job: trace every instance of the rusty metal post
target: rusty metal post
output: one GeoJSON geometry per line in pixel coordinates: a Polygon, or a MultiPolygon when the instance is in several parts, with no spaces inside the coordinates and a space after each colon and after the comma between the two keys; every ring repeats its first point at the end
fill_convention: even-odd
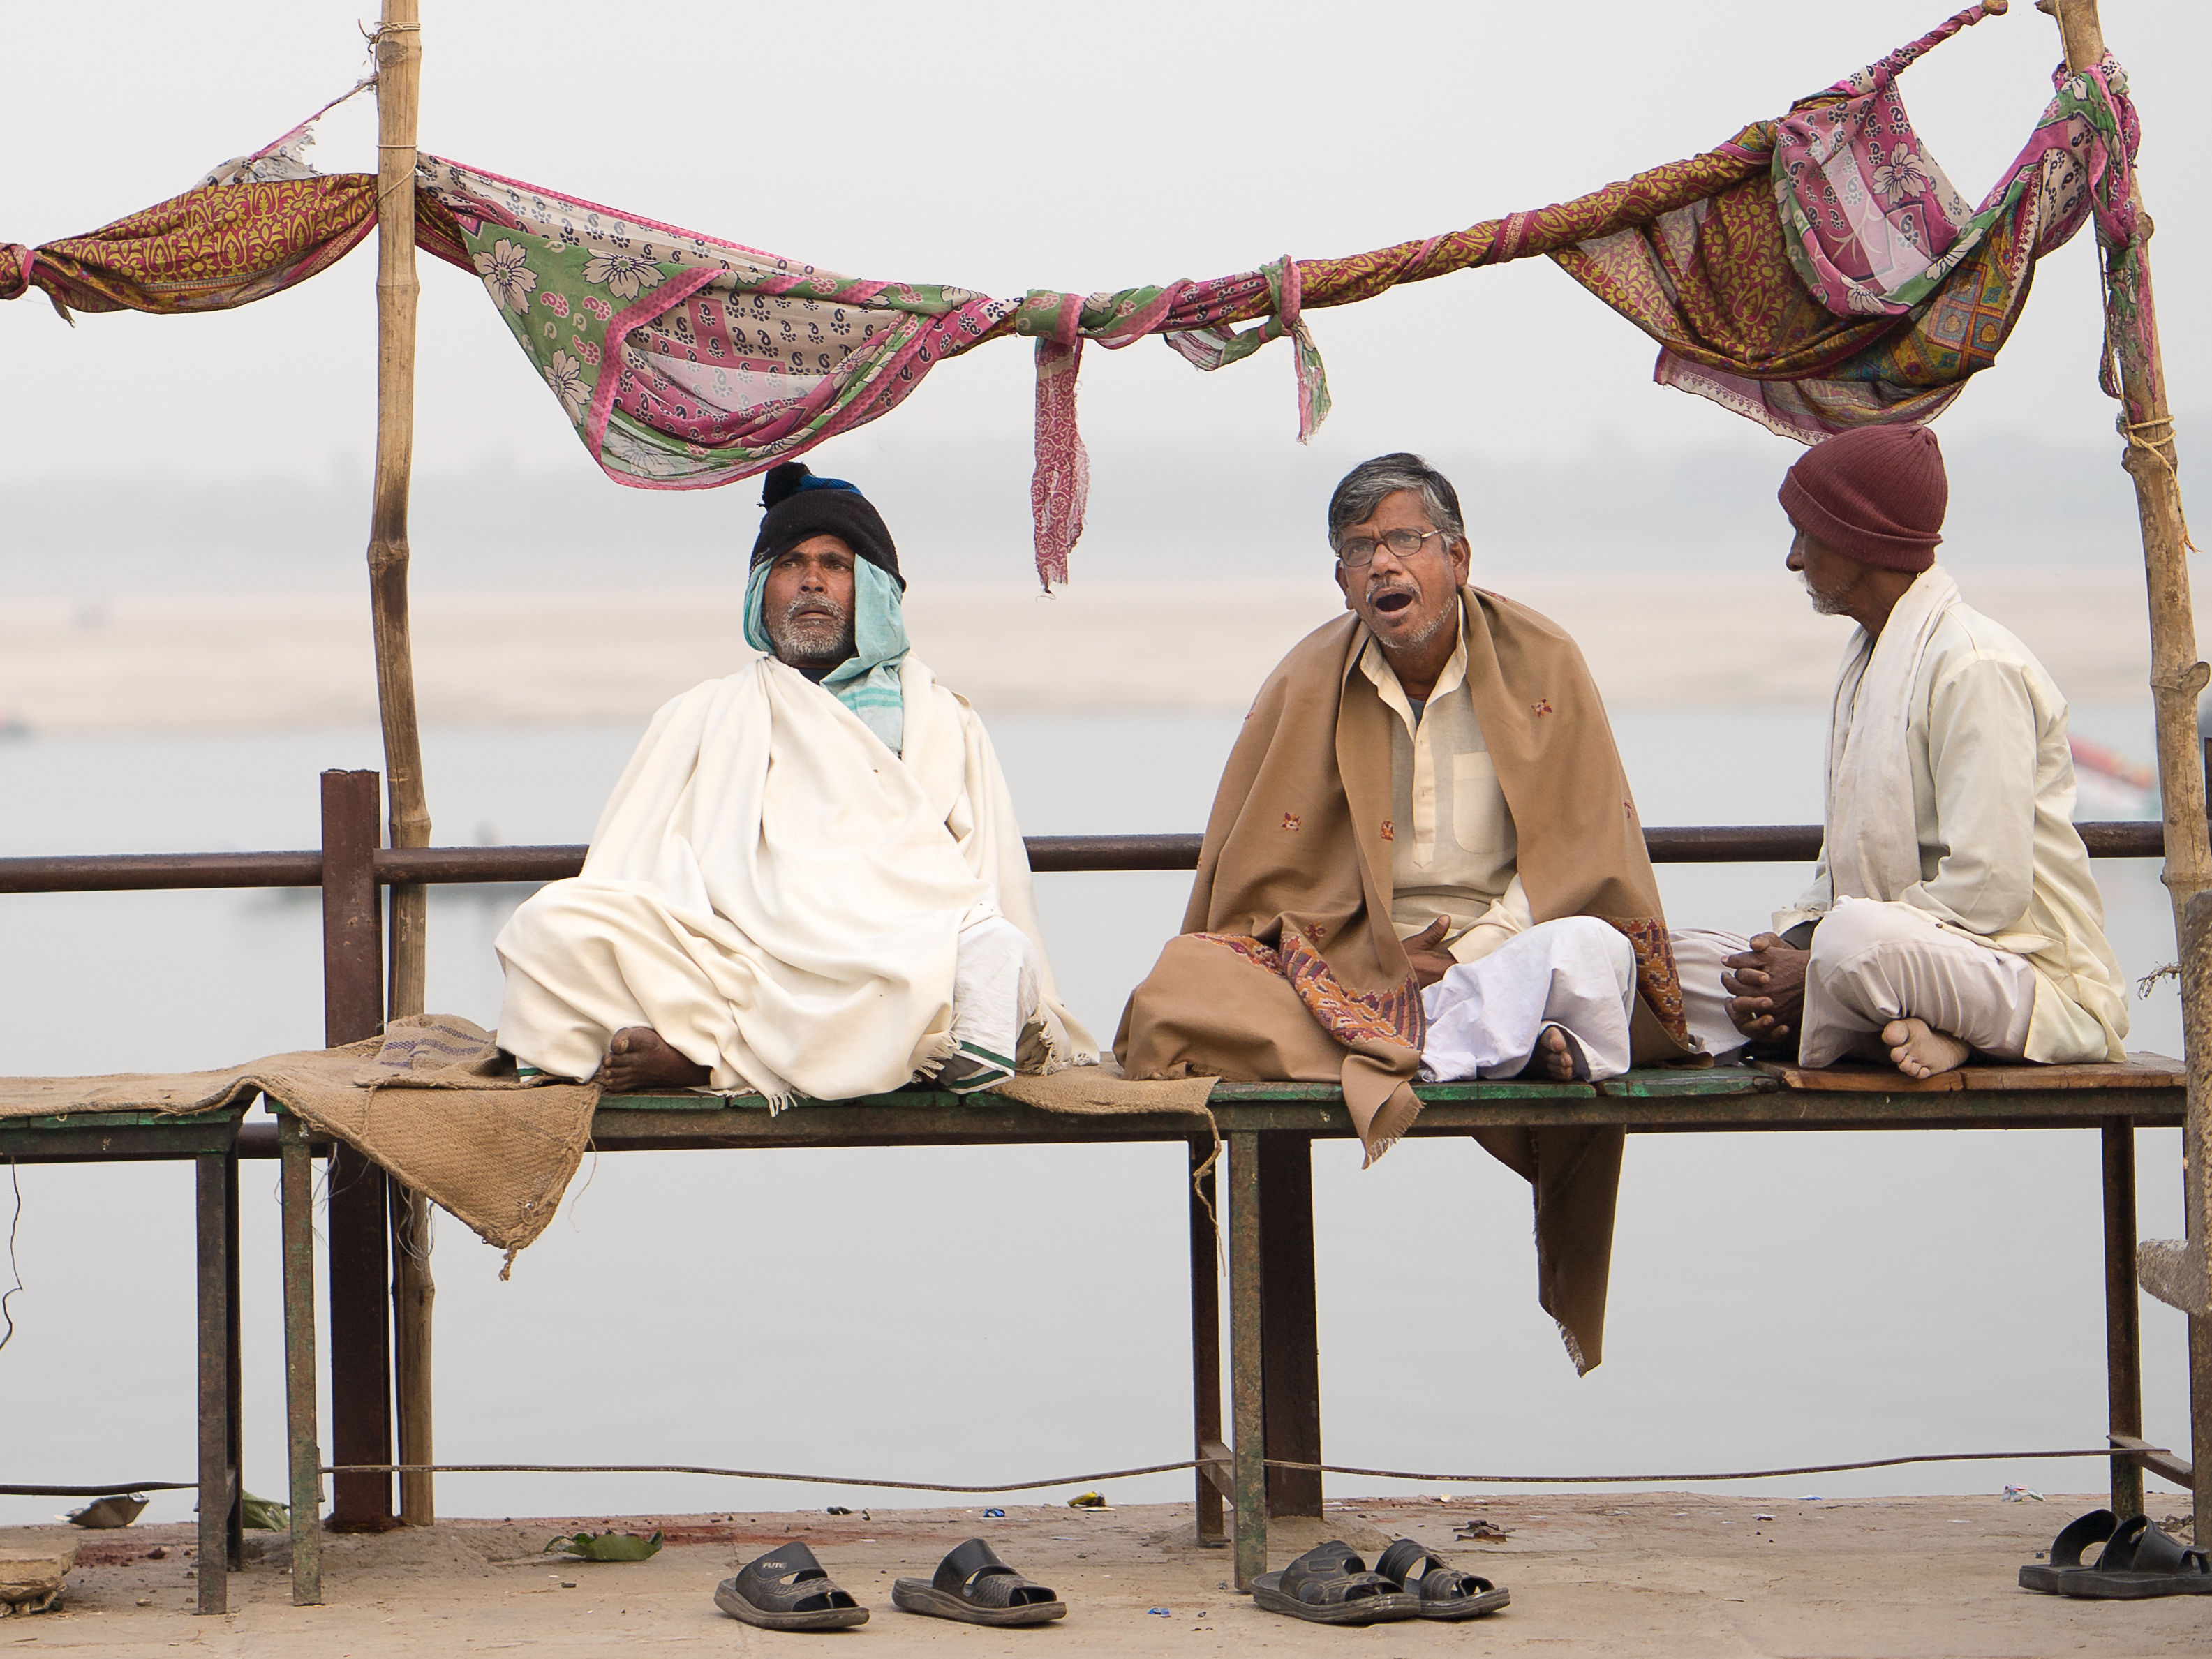
{"type": "MultiPolygon", "coordinates": [[[[1262,1137],[1260,1146],[1263,1405],[1267,1446],[1274,1460],[1318,1464],[1321,1460],[1318,1347],[1310,1136],[1279,1133],[1262,1137]]],[[[1267,1471],[1269,1516],[1319,1516],[1322,1512],[1322,1478],[1318,1471],[1275,1468],[1267,1471]]]]}
{"type": "MultiPolygon", "coordinates": [[[[328,1162],[328,1241],[333,1462],[343,1465],[392,1462],[392,1355],[387,1181],[382,1170],[356,1152],[337,1144],[328,1162]]],[[[381,920],[373,859],[380,841],[378,774],[368,771],[323,773],[325,1044],[335,1047],[376,1036],[382,1029],[384,982],[381,920]]],[[[337,1476],[331,1527],[342,1531],[381,1530],[395,1524],[390,1475],[359,1474],[337,1476]]]]}
{"type": "MultiPolygon", "coordinates": [[[[2109,1425],[2112,1435],[2141,1438],[2142,1402],[2139,1295],[2136,1256],[2137,1236],[2134,1126],[2132,1119],[2108,1120],[2101,1127],[2109,1425]]],[[[2112,1459],[2110,1508],[2123,1520],[2144,1512],[2143,1475],[2141,1464],[2130,1457],[2112,1459]]]]}
{"type": "Polygon", "coordinates": [[[198,1376],[197,1612],[204,1616],[226,1613],[229,1523],[239,1486],[231,1455],[232,1433],[227,1399],[230,1377],[228,1269],[225,1246],[229,1221],[226,1194],[226,1152],[203,1152],[195,1158],[196,1188],[198,1376]]]}
{"type": "MultiPolygon", "coordinates": [[[[1218,1232],[1213,1212],[1216,1183],[1213,1170],[1195,1174],[1213,1154],[1214,1144],[1210,1135],[1188,1141],[1192,1182],[1189,1194],[1189,1252],[1194,1456],[1202,1460],[1219,1455],[1224,1449],[1222,1438],[1220,1322],[1218,1232]]],[[[1194,1533],[1200,1546],[1218,1547],[1225,1542],[1222,1485],[1232,1485],[1227,1468],[1201,1464],[1195,1475],[1194,1533]]]]}
{"type": "Polygon", "coordinates": [[[279,1124],[282,1262],[293,1598],[295,1606],[320,1605],[321,1462],[319,1446],[313,1242],[313,1153],[306,1124],[287,1115],[279,1124]]]}
{"type": "Polygon", "coordinates": [[[226,1342],[225,1413],[228,1427],[228,1463],[234,1474],[235,1488],[226,1525],[226,1559],[232,1571],[242,1570],[246,1565],[243,1534],[243,1448],[241,1310],[239,1247],[240,1202],[239,1164],[234,1128],[232,1144],[224,1158],[224,1227],[225,1287],[227,1317],[226,1342]]]}
{"type": "Polygon", "coordinates": [[[1244,1131],[1230,1135],[1230,1255],[1231,1347],[1231,1391],[1235,1495],[1235,1583],[1248,1594],[1254,1580],[1267,1569],[1266,1447],[1263,1405],[1261,1188],[1258,1132],[1244,1131]]]}

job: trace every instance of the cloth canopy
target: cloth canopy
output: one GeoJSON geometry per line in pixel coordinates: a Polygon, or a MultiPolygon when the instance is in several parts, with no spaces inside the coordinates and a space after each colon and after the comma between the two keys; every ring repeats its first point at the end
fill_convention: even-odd
{"type": "MultiPolygon", "coordinates": [[[[1087,496],[1087,465],[1075,422],[1076,374],[1086,340],[1115,349],[1155,333],[1200,369],[1220,368],[1281,337],[1293,341],[1303,440],[1328,412],[1328,392],[1305,314],[1462,270],[1543,254],[1661,344],[1656,376],[1807,443],[1871,422],[1931,419],[1996,356],[2025,303],[2035,262],[2093,219],[2110,260],[2105,390],[2119,396],[2114,352],[2151,379],[2151,299],[2140,275],[2133,168],[2141,131],[2117,61],[2054,76],[2057,92],[2019,155],[1978,208],[1969,209],[1914,132],[1896,78],[1917,58],[1984,15],[1976,5],[1872,65],[1707,151],[1567,202],[1347,258],[1276,261],[1255,271],[1083,295],[1042,291],[996,299],[957,287],[853,278],[428,155],[417,162],[417,244],[477,275],[595,460],[618,483],[655,489],[712,487],[750,477],[890,411],[942,361],[1009,334],[1035,341],[1037,374],[1033,512],[1037,568],[1047,586],[1065,580],[1087,496]]],[[[63,309],[177,313],[225,308],[278,293],[343,257],[374,220],[374,178],[316,175],[301,159],[313,121],[177,198],[88,234],[31,248],[0,243],[0,300],[40,288],[63,309]]]]}

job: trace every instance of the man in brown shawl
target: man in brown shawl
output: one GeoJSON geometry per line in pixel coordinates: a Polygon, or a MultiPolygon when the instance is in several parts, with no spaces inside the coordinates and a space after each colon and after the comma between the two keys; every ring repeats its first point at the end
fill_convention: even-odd
{"type": "MultiPolygon", "coordinates": [[[[1129,1076],[1336,1081],[1371,1161],[1407,1131],[1421,1109],[1413,1082],[1481,1076],[1600,1077],[1692,1052],[1656,881],[1602,703],[1577,647],[1557,625],[1509,599],[1467,586],[1471,556],[1455,489],[1419,457],[1399,453],[1363,463],[1337,486],[1327,521],[1347,613],[1297,645],[1262,685],[1219,784],[1184,923],[1126,1009],[1115,1050],[1129,1076]]],[[[1534,1188],[1541,1304],[1558,1320],[1578,1371],[1598,1364],[1622,1131],[1596,1127],[1484,1131],[1476,1137],[1534,1188]]]]}

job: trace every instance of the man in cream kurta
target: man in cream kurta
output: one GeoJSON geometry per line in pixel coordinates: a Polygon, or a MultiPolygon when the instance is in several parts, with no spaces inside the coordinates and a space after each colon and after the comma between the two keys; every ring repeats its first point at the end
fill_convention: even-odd
{"type": "Polygon", "coordinates": [[[1790,558],[1821,611],[1860,620],[1843,661],[1832,709],[1825,842],[1811,888],[1714,975],[1685,974],[1686,1001],[1697,992],[1710,1025],[1716,1002],[1746,1038],[1771,1044],[1797,1030],[1799,1063],[1820,1067],[1851,1054],[1886,1060],[1921,1079],[1956,1066],[1974,1053],[2011,1061],[2076,1062],[2123,1060],[2127,1018],[2122,977],[2103,931],[2101,899],[2072,817],[2075,796],[2064,698],[2033,653],[2011,633],[1968,606],[1933,555],[1948,495],[1936,440],[1923,428],[1874,428],[1826,441],[1793,466],[1781,495],[1797,532],[1790,558]]]}
{"type": "Polygon", "coordinates": [[[762,655],[662,708],[606,805],[580,878],[548,885],[521,906],[496,941],[507,975],[499,1040],[523,1064],[552,1075],[599,1079],[615,1091],[701,1086],[761,1093],[777,1108],[796,1097],[836,1098],[893,1091],[919,1074],[960,1093],[998,1085],[1014,1073],[1096,1060],[1091,1041],[1059,1002],[1041,936],[1024,842],[982,723],[908,650],[895,546],[879,515],[856,489],[792,463],[769,473],[747,592],[745,638],[762,655]]]}
{"type": "Polygon", "coordinates": [[[1363,465],[1341,482],[1329,507],[1329,530],[1340,550],[1348,604],[1375,632],[1356,664],[1392,714],[1392,920],[1421,981],[1428,1033],[1421,1075],[1431,1081],[1517,1075],[1532,1062],[1561,1078],[1615,1076],[1629,1067],[1629,1021],[1635,994],[1635,952],[1619,931],[1589,916],[1536,923],[1517,871],[1518,835],[1468,688],[1465,623],[1453,572],[1464,580],[1466,546],[1451,485],[1415,457],[1393,454],[1363,465]],[[1449,638],[1451,647],[1418,702],[1412,698],[1382,640],[1419,629],[1430,610],[1449,634],[1431,633],[1400,652],[1419,685],[1420,659],[1449,638]],[[1388,538],[1421,538],[1411,553],[1398,551],[1388,538]],[[1413,598],[1386,610],[1401,592],[1413,598]]]}

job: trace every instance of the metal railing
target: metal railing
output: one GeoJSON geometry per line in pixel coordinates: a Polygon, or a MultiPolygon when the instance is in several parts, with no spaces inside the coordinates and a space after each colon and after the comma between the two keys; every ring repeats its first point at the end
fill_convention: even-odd
{"type": "MultiPolygon", "coordinates": [[[[0,857],[0,893],[170,890],[319,886],[323,879],[324,854],[312,849],[249,853],[0,857]]],[[[586,849],[582,844],[373,849],[369,866],[378,885],[550,882],[579,874],[586,849]]],[[[1822,831],[1818,824],[1738,826],[1666,826],[1644,830],[1653,863],[1808,862],[1818,854],[1822,831]]],[[[1202,839],[1195,834],[1090,835],[1026,837],[1031,868],[1039,873],[1194,870],[1202,839]]],[[[2157,821],[2114,821],[2077,823],[2091,857],[2159,858],[2164,852],[2163,825],[2157,821]]]]}

